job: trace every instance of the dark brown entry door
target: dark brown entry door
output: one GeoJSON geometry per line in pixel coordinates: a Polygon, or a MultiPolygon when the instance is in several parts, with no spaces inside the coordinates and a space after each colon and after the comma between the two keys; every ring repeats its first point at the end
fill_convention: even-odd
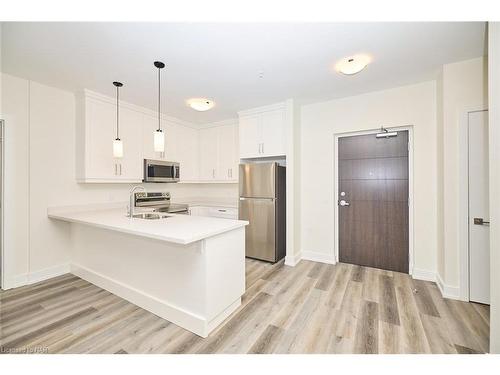
{"type": "Polygon", "coordinates": [[[385,138],[376,138],[375,134],[338,138],[339,185],[339,251],[340,261],[360,265],[407,273],[409,268],[408,205],[408,131],[399,131],[395,137],[385,138]]]}

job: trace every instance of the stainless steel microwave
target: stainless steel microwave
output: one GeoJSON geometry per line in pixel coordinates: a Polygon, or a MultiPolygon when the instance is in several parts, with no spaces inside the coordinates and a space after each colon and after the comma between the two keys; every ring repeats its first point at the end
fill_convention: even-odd
{"type": "Polygon", "coordinates": [[[178,182],[180,175],[180,164],[176,162],[157,160],[148,159],[144,159],[144,182],[166,183],[173,182],[178,182]]]}

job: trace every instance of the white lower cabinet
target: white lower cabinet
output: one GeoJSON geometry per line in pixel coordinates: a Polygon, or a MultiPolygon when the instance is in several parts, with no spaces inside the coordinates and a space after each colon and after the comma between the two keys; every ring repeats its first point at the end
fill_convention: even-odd
{"type": "Polygon", "coordinates": [[[213,206],[193,206],[188,209],[191,216],[201,216],[222,218],[229,219],[238,220],[238,209],[236,208],[221,207],[213,206]]]}

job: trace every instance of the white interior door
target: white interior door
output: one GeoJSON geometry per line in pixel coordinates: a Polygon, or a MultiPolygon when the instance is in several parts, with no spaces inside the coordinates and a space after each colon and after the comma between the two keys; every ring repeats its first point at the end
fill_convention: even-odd
{"type": "Polygon", "coordinates": [[[469,285],[470,290],[469,300],[489,305],[490,298],[489,221],[489,174],[488,169],[489,165],[488,142],[488,111],[483,111],[469,113],[468,126],[468,135],[469,143],[468,147],[469,183],[469,285]]]}
{"type": "Polygon", "coordinates": [[[2,255],[3,253],[3,133],[4,135],[3,129],[4,125],[3,120],[0,120],[0,290],[2,287],[2,279],[3,273],[2,275],[3,263],[2,265],[3,259],[2,255]]]}

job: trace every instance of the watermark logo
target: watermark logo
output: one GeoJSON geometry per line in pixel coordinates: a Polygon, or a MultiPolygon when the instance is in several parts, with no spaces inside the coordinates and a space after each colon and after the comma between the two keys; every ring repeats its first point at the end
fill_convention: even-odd
{"type": "Polygon", "coordinates": [[[48,347],[39,346],[29,347],[14,347],[12,348],[8,347],[0,346],[0,354],[49,354],[48,347]]]}

